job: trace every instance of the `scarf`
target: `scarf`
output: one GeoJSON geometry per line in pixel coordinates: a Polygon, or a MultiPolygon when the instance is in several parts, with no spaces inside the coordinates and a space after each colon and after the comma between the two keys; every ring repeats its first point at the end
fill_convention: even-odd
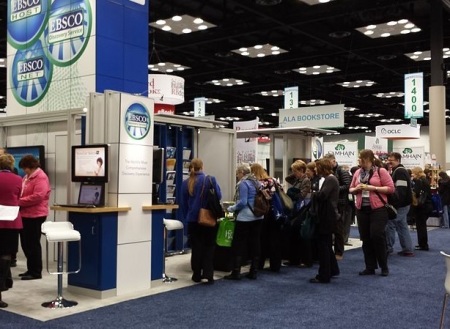
{"type": "Polygon", "coordinates": [[[363,184],[368,184],[371,176],[376,169],[377,168],[373,167],[368,170],[361,168],[360,173],[359,182],[363,184]]]}

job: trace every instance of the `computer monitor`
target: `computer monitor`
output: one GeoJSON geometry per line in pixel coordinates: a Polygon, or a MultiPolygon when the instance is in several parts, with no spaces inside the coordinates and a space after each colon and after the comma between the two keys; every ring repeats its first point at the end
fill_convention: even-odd
{"type": "Polygon", "coordinates": [[[78,205],[87,205],[104,206],[105,195],[104,187],[104,183],[81,183],[78,200],[78,205]]]}
{"type": "Polygon", "coordinates": [[[163,180],[164,176],[164,148],[154,148],[153,151],[153,172],[152,170],[153,175],[153,179],[152,183],[156,184],[160,184],[163,180]]]}
{"type": "Polygon", "coordinates": [[[38,145],[36,146],[30,146],[8,147],[6,148],[6,152],[10,154],[14,157],[15,161],[15,168],[20,176],[23,177],[25,176],[25,172],[19,167],[19,163],[22,158],[26,155],[33,155],[39,162],[41,169],[45,171],[45,149],[43,145],[38,145]]]}
{"type": "Polygon", "coordinates": [[[109,149],[107,144],[92,144],[90,145],[72,146],[71,155],[71,176],[72,182],[101,182],[105,183],[108,182],[109,161],[109,149]]]}

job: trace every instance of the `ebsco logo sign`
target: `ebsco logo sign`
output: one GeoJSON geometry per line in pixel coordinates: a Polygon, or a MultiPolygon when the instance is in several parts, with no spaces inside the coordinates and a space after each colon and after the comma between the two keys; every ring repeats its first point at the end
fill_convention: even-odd
{"type": "Polygon", "coordinates": [[[18,81],[23,81],[30,80],[43,77],[44,75],[44,60],[43,56],[38,58],[35,58],[22,61],[18,61],[17,68],[17,77],[18,81]]]}
{"type": "Polygon", "coordinates": [[[49,8],[50,1],[46,0],[9,0],[7,20],[8,28],[8,41],[15,49],[24,49],[35,42],[41,35],[45,27],[48,20],[49,8]]]}
{"type": "Polygon", "coordinates": [[[142,139],[146,137],[150,129],[151,121],[150,115],[147,108],[143,105],[139,103],[134,103],[128,107],[125,113],[125,129],[130,137],[136,140],[142,139]]]}

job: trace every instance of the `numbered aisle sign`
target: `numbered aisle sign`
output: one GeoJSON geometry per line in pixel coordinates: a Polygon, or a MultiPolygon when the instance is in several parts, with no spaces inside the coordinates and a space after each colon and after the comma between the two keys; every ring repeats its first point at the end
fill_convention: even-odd
{"type": "Polygon", "coordinates": [[[404,117],[407,119],[412,118],[423,118],[423,72],[418,72],[420,73],[406,74],[404,79],[404,83],[405,91],[404,89],[405,99],[404,101],[405,105],[405,113],[404,117]]]}
{"type": "Polygon", "coordinates": [[[284,108],[287,109],[298,108],[298,103],[299,105],[298,98],[298,88],[297,86],[295,87],[289,87],[284,89],[284,108]]]}
{"type": "Polygon", "coordinates": [[[202,97],[198,98],[195,98],[194,101],[194,117],[204,117],[205,115],[205,108],[206,98],[202,97]]]}

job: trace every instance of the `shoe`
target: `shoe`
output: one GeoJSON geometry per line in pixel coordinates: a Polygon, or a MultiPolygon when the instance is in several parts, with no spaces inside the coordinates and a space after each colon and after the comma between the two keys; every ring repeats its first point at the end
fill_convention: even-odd
{"type": "Polygon", "coordinates": [[[320,280],[317,276],[309,280],[310,283],[329,283],[329,281],[326,281],[320,280]]]}
{"type": "Polygon", "coordinates": [[[343,255],[339,255],[337,254],[335,255],[336,259],[336,260],[341,261],[339,260],[343,260],[343,255]]]}
{"type": "Polygon", "coordinates": [[[381,272],[381,276],[384,276],[385,277],[389,275],[389,270],[387,269],[382,269],[381,272]]]}
{"type": "Polygon", "coordinates": [[[424,247],[417,245],[416,247],[415,245],[415,250],[429,251],[429,247],[424,247]]]}
{"type": "Polygon", "coordinates": [[[359,275],[363,276],[370,275],[375,275],[375,270],[364,269],[363,271],[359,272],[359,275]]]}
{"type": "Polygon", "coordinates": [[[31,280],[42,279],[42,275],[35,275],[27,274],[29,275],[25,275],[21,277],[21,280],[31,280]]]}
{"type": "Polygon", "coordinates": [[[10,267],[17,267],[17,260],[11,260],[10,267]]]}
{"type": "Polygon", "coordinates": [[[241,280],[241,278],[240,274],[234,273],[232,272],[231,274],[224,276],[224,279],[229,280],[241,280]]]}
{"type": "Polygon", "coordinates": [[[21,277],[26,276],[30,274],[27,270],[26,272],[22,273],[21,273],[17,276],[21,277]]]}
{"type": "Polygon", "coordinates": [[[301,263],[298,267],[301,268],[311,268],[313,265],[301,263]]]}
{"type": "Polygon", "coordinates": [[[207,280],[203,282],[203,284],[207,284],[211,285],[214,284],[214,279],[212,278],[203,278],[203,279],[207,280]]]}
{"type": "Polygon", "coordinates": [[[335,273],[337,274],[333,274],[332,272],[331,277],[334,278],[335,278],[339,276],[340,274],[340,272],[335,273]]]}
{"type": "Polygon", "coordinates": [[[413,257],[415,256],[413,252],[409,251],[401,251],[397,253],[398,255],[406,257],[413,257]]]}
{"type": "Polygon", "coordinates": [[[193,274],[191,279],[192,279],[193,282],[200,283],[201,281],[201,277],[202,276],[198,275],[193,274]]]}
{"type": "Polygon", "coordinates": [[[0,308],[4,308],[8,307],[8,304],[0,300],[0,308]]]}
{"type": "Polygon", "coordinates": [[[343,244],[346,246],[353,246],[353,244],[347,242],[343,244]]]}

